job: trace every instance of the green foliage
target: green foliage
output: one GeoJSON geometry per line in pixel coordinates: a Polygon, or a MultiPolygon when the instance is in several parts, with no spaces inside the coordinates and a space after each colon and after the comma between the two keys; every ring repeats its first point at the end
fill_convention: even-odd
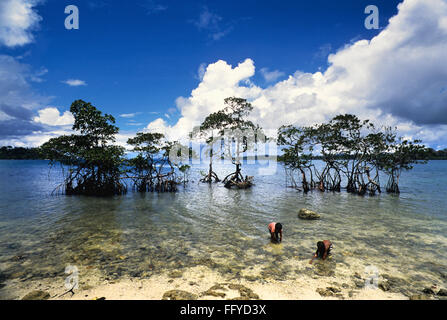
{"type": "Polygon", "coordinates": [[[347,180],[346,188],[348,192],[360,194],[381,192],[379,176],[380,171],[385,172],[389,177],[387,192],[399,193],[398,184],[401,171],[412,170],[414,163],[422,163],[427,151],[418,140],[412,142],[396,137],[396,131],[389,127],[384,127],[379,130],[368,120],[361,121],[354,115],[347,114],[336,116],[328,122],[310,127],[303,128],[291,126],[282,126],[278,132],[278,144],[282,146],[283,154],[281,158],[284,162],[286,167],[292,171],[299,170],[302,175],[303,187],[305,191],[315,186],[322,191],[327,190],[340,191],[341,175],[345,176],[347,180]],[[319,172],[312,163],[314,149],[319,149],[320,157],[325,163],[325,167],[319,172]],[[306,177],[305,168],[310,176],[310,183],[306,177]],[[312,177],[316,176],[316,182],[312,177]]]}
{"type": "MultiPolygon", "coordinates": [[[[50,164],[60,163],[69,167],[62,187],[66,194],[75,194],[107,196],[125,193],[127,189],[122,179],[131,179],[135,188],[140,191],[176,191],[178,183],[185,182],[190,169],[189,160],[197,156],[191,147],[185,146],[177,141],[168,141],[163,134],[142,132],[127,141],[137,155],[129,159],[124,159],[125,149],[114,144],[119,130],[112,115],[104,114],[90,103],[77,99],[69,108],[75,119],[73,129],[76,133],[51,139],[38,149],[38,157],[50,160],[50,164]],[[177,173],[183,174],[183,179],[177,178],[177,173]]],[[[343,174],[347,179],[347,191],[359,194],[380,192],[379,170],[388,175],[387,191],[399,193],[398,185],[401,172],[412,169],[415,163],[423,163],[428,157],[447,156],[447,150],[437,151],[425,148],[419,141],[409,141],[397,137],[395,130],[388,127],[378,129],[368,120],[362,121],[353,114],[337,115],[328,122],[308,127],[283,126],[278,130],[277,141],[283,152],[281,158],[293,181],[293,185],[297,187],[294,175],[298,171],[305,192],[313,189],[339,191],[343,174]],[[325,168],[317,170],[313,162],[317,156],[325,162],[325,168]]],[[[268,140],[260,127],[248,119],[253,107],[246,99],[230,97],[225,99],[223,109],[207,116],[201,124],[190,133],[191,138],[205,139],[209,149],[210,159],[209,173],[201,180],[205,182],[220,181],[212,169],[213,156],[226,156],[231,158],[237,169],[223,180],[226,187],[236,186],[244,189],[252,185],[252,177],[243,177],[241,171],[241,155],[268,140]],[[215,144],[220,148],[215,152],[215,144]]],[[[0,153],[5,158],[15,154],[21,157],[36,157],[37,149],[2,147],[0,153]]]]}
{"type": "Polygon", "coordinates": [[[115,134],[119,133],[119,128],[114,125],[115,121],[114,117],[108,114],[103,115],[101,111],[95,108],[91,103],[87,103],[82,100],[77,100],[72,103],[70,110],[75,119],[73,130],[79,131],[79,133],[90,140],[88,141],[94,145],[104,145],[115,141],[115,134]]]}
{"type": "Polygon", "coordinates": [[[176,174],[176,168],[184,175],[184,183],[187,172],[190,166],[185,164],[192,157],[196,156],[192,149],[177,142],[167,141],[164,135],[160,133],[145,133],[139,132],[135,137],[128,140],[128,144],[133,146],[133,152],[139,152],[137,156],[127,161],[127,169],[126,171],[127,177],[133,180],[134,187],[140,192],[153,191],[163,192],[168,191],[176,191],[179,180],[176,174]]]}
{"type": "Polygon", "coordinates": [[[413,169],[415,163],[426,163],[426,160],[422,158],[427,154],[427,150],[425,146],[421,145],[421,141],[417,140],[411,141],[401,138],[390,141],[390,142],[387,146],[386,152],[382,153],[377,164],[389,177],[387,185],[387,192],[395,193],[399,193],[399,180],[402,172],[413,169]]]}
{"type": "Polygon", "coordinates": [[[42,156],[50,160],[51,165],[57,162],[70,166],[62,188],[66,194],[76,194],[102,196],[107,196],[125,193],[127,188],[120,181],[120,167],[123,161],[124,148],[112,144],[115,140],[115,135],[120,130],[114,125],[115,120],[112,116],[103,114],[92,105],[81,100],[76,100],[71,106],[70,110],[75,118],[73,129],[79,134],[65,135],[51,139],[40,147],[42,156]]]}
{"type": "Polygon", "coordinates": [[[289,125],[287,126],[283,126],[278,129],[278,135],[277,144],[282,146],[283,155],[282,158],[286,166],[295,169],[310,167],[313,156],[313,138],[312,134],[313,132],[312,128],[306,127],[296,127],[289,125]]]}
{"type": "Polygon", "coordinates": [[[232,159],[233,163],[238,167],[240,166],[241,155],[246,152],[253,149],[257,142],[265,142],[266,138],[261,128],[253,123],[253,122],[247,119],[250,113],[253,109],[252,105],[245,99],[233,97],[229,97],[224,100],[225,107],[222,112],[226,115],[222,124],[222,129],[221,134],[225,139],[225,155],[232,159]]]}
{"type": "Polygon", "coordinates": [[[0,159],[7,160],[36,160],[43,159],[38,148],[25,148],[21,147],[3,146],[4,147],[0,147],[0,159]]]}
{"type": "Polygon", "coordinates": [[[447,148],[442,150],[439,150],[437,151],[432,148],[427,148],[424,153],[420,154],[418,154],[418,158],[420,159],[435,160],[447,160],[447,148]]]}
{"type": "Polygon", "coordinates": [[[179,168],[179,170],[183,173],[189,172],[187,171],[192,167],[189,165],[181,165],[179,168]]]}

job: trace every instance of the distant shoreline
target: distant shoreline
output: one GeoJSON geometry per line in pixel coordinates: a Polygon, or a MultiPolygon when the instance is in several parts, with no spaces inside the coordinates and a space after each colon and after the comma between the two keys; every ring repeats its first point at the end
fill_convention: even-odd
{"type": "MultiPolygon", "coordinates": [[[[46,159],[42,158],[40,153],[39,148],[32,148],[18,147],[4,146],[0,148],[0,160],[48,160],[46,159]]],[[[436,151],[430,147],[427,152],[418,159],[414,160],[447,160],[447,149],[436,151]]],[[[252,155],[248,156],[243,156],[242,159],[244,161],[253,161],[263,160],[283,162],[281,155],[252,155]]],[[[321,156],[313,156],[310,160],[321,160],[324,158],[321,156]]],[[[343,157],[341,154],[337,159],[348,159],[348,157],[343,157]]]]}

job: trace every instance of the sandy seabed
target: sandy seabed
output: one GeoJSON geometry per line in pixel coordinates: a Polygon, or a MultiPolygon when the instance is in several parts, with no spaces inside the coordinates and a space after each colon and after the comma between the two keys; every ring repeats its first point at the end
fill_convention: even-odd
{"type": "Polygon", "coordinates": [[[177,278],[164,274],[152,276],[148,279],[124,278],[117,280],[100,280],[98,276],[91,272],[87,279],[81,279],[78,288],[73,290],[74,294],[67,292],[63,278],[56,280],[44,279],[40,281],[31,281],[21,282],[17,280],[12,280],[8,287],[14,287],[13,291],[6,292],[5,299],[21,299],[27,294],[35,290],[41,290],[50,294],[50,300],[95,300],[101,298],[109,300],[160,300],[164,298],[165,293],[175,290],[195,295],[198,300],[216,300],[241,299],[241,292],[236,288],[241,287],[251,292],[262,300],[306,300],[337,299],[372,300],[401,300],[409,298],[400,293],[385,292],[380,289],[360,288],[353,289],[353,285],[332,277],[323,277],[313,278],[303,275],[293,280],[279,281],[262,281],[230,280],[202,265],[189,269],[177,278]],[[324,290],[328,288],[336,288],[338,292],[325,296],[320,295],[316,290],[324,290]]]}

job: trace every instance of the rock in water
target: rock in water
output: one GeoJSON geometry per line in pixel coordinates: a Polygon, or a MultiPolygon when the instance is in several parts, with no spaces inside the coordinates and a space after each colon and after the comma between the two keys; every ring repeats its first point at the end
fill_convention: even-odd
{"type": "Polygon", "coordinates": [[[391,289],[389,283],[386,281],[387,282],[383,282],[379,283],[379,288],[384,291],[389,291],[391,289]]]}
{"type": "Polygon", "coordinates": [[[317,213],[313,211],[306,209],[305,210],[304,208],[299,211],[298,216],[300,219],[309,220],[315,220],[320,219],[320,214],[317,213]]]}
{"type": "Polygon", "coordinates": [[[181,278],[183,275],[184,274],[180,271],[174,271],[170,272],[168,276],[171,278],[181,278]]]}
{"type": "Polygon", "coordinates": [[[413,295],[409,297],[409,300],[431,300],[431,297],[427,295],[423,294],[416,294],[418,295],[413,295]]]}
{"type": "Polygon", "coordinates": [[[439,296],[447,296],[447,290],[445,289],[440,289],[437,294],[439,296]]]}
{"type": "Polygon", "coordinates": [[[317,288],[316,291],[318,293],[322,296],[325,297],[330,296],[334,296],[341,292],[341,290],[337,288],[333,287],[328,287],[325,289],[321,288],[317,288]]]}
{"type": "Polygon", "coordinates": [[[29,293],[22,298],[22,300],[45,300],[50,298],[50,294],[47,292],[39,290],[36,290],[29,293]]]}
{"type": "Polygon", "coordinates": [[[178,290],[172,290],[165,292],[163,295],[162,300],[197,300],[198,296],[192,293],[186,292],[188,291],[178,290]]]}
{"type": "Polygon", "coordinates": [[[429,295],[433,295],[436,293],[430,288],[424,288],[426,289],[422,290],[423,293],[429,295]]]}

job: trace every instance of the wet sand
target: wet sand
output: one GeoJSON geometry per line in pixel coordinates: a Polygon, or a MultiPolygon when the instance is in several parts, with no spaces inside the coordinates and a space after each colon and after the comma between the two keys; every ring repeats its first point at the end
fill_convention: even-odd
{"type": "Polygon", "coordinates": [[[297,276],[296,279],[284,281],[266,281],[260,280],[249,281],[245,279],[234,279],[230,280],[204,266],[198,266],[187,270],[180,275],[165,274],[155,275],[148,279],[124,278],[117,280],[103,280],[96,272],[91,272],[87,279],[80,277],[79,289],[74,289],[74,295],[66,290],[63,276],[59,279],[45,279],[38,281],[27,281],[13,280],[7,287],[14,287],[13,291],[6,292],[5,299],[21,299],[27,294],[37,289],[49,293],[51,300],[94,300],[100,298],[104,298],[108,300],[131,300],[136,299],[140,300],[181,299],[183,294],[188,293],[194,295],[193,299],[204,300],[248,299],[275,300],[306,300],[339,299],[397,300],[408,299],[404,294],[395,292],[386,292],[380,289],[365,289],[347,277],[343,279],[339,279],[332,277],[317,277],[313,278],[306,275],[297,276]],[[170,291],[171,295],[166,296],[170,291]]]}

